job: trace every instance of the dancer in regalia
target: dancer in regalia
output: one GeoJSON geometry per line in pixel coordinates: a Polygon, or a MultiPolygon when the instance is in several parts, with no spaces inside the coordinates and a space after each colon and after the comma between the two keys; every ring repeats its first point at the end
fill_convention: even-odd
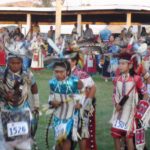
{"type": "Polygon", "coordinates": [[[71,70],[69,68],[69,63],[63,60],[64,61],[56,61],[53,67],[54,71],[54,77],[49,81],[50,89],[49,102],[50,108],[54,108],[53,119],[53,124],[55,139],[56,143],[55,144],[55,149],[58,150],[70,150],[71,146],[71,140],[75,140],[76,141],[78,140],[77,136],[78,116],[79,114],[77,110],[82,106],[82,101],[81,97],[77,96],[80,94],[78,90],[82,88],[82,83],[77,77],[70,75],[71,70]]]}
{"type": "MultiPolygon", "coordinates": [[[[135,114],[136,107],[138,103],[138,94],[139,92],[143,94],[145,99],[149,98],[148,97],[146,87],[141,78],[141,77],[133,73],[133,68],[131,60],[131,55],[127,53],[124,53],[120,55],[119,66],[120,72],[121,74],[114,79],[114,91],[113,96],[114,110],[113,115],[111,121],[112,126],[111,130],[111,134],[114,139],[115,147],[116,150],[120,150],[121,148],[121,138],[125,138],[127,143],[128,150],[134,150],[135,146],[134,145],[133,138],[137,128],[138,127],[136,123],[135,114]]],[[[145,139],[140,139],[141,142],[145,139]]],[[[144,143],[140,143],[141,145],[144,143]]]]}
{"type": "Polygon", "coordinates": [[[33,74],[29,71],[24,71],[23,68],[23,61],[22,56],[13,53],[9,53],[7,59],[7,68],[6,68],[3,76],[0,82],[0,90],[1,108],[0,129],[0,133],[3,133],[5,150],[31,150],[32,148],[32,143],[33,143],[31,135],[31,121],[33,117],[32,115],[32,111],[38,112],[39,106],[39,98],[37,86],[33,74]],[[31,108],[29,102],[29,96],[31,90],[33,101],[33,108],[31,111],[31,108]]]}
{"type": "Polygon", "coordinates": [[[78,67],[79,55],[77,52],[73,52],[70,54],[70,58],[69,61],[71,65],[72,73],[74,75],[78,77],[83,83],[83,88],[82,90],[84,94],[84,102],[82,108],[83,113],[84,111],[82,118],[81,116],[81,121],[84,123],[80,126],[82,127],[79,127],[81,139],[79,142],[80,148],[82,150],[97,150],[96,139],[96,121],[95,116],[96,118],[95,109],[95,97],[96,89],[95,84],[92,78],[84,71],[78,67]],[[90,109],[93,108],[92,110],[90,109]],[[91,111],[91,116],[90,114],[91,111]]]}
{"type": "Polygon", "coordinates": [[[31,42],[30,50],[34,51],[33,52],[33,56],[32,60],[31,67],[33,70],[40,70],[44,68],[44,64],[43,61],[44,57],[44,53],[43,52],[45,51],[43,39],[42,39],[41,35],[38,34],[36,37],[35,36],[31,42]]]}

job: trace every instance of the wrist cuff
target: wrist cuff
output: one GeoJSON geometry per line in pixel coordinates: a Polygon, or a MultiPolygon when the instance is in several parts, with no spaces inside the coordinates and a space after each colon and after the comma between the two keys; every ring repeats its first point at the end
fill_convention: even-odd
{"type": "Polygon", "coordinates": [[[38,94],[33,94],[32,96],[33,102],[33,106],[39,108],[40,103],[39,100],[39,94],[37,93],[38,94]]]}

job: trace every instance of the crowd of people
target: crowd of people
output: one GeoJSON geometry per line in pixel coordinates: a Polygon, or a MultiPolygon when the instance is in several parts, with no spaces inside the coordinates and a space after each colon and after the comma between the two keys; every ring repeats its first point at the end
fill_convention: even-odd
{"type": "MultiPolygon", "coordinates": [[[[124,147],[129,150],[146,150],[145,135],[145,131],[150,125],[150,101],[149,97],[150,93],[149,54],[149,36],[144,27],[139,35],[133,32],[132,25],[128,30],[124,28],[119,35],[113,35],[109,29],[102,30],[98,36],[94,35],[92,30],[88,25],[80,38],[78,36],[76,23],[71,36],[67,42],[66,38],[60,37],[57,43],[54,43],[55,37],[55,32],[51,26],[46,37],[42,36],[37,22],[26,36],[22,34],[19,28],[10,33],[6,28],[2,28],[0,32],[0,57],[7,57],[0,60],[1,65],[5,64],[6,68],[0,70],[0,104],[1,108],[0,127],[0,150],[31,150],[36,132],[36,126],[32,127],[33,119],[38,118],[40,104],[37,85],[30,68],[38,70],[44,68],[44,58],[49,58],[53,64],[52,67],[54,75],[49,81],[50,91],[48,102],[48,108],[52,110],[51,115],[47,129],[48,134],[49,126],[53,126],[55,144],[54,149],[59,150],[74,150],[78,143],[80,150],[97,150],[96,137],[96,99],[95,95],[96,91],[96,87],[91,75],[101,71],[106,82],[109,78],[113,79],[114,86],[113,97],[113,103],[114,109],[112,117],[110,121],[111,125],[111,134],[114,140],[115,150],[121,150],[122,146],[121,142],[125,142],[124,147]],[[31,100],[28,99],[33,95],[31,100]]],[[[46,141],[49,139],[46,136],[46,141]]],[[[49,149],[48,141],[47,148],[49,149]]]]}

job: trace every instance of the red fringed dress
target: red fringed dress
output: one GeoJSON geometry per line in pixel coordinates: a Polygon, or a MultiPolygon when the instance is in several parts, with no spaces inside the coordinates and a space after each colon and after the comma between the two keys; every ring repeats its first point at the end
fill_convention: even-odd
{"type": "MultiPolygon", "coordinates": [[[[87,139],[87,149],[90,150],[97,150],[96,137],[96,113],[95,108],[93,113],[92,116],[89,117],[89,128],[88,126],[89,133],[89,137],[87,139]]],[[[72,73],[76,76],[79,77],[79,78],[83,83],[85,90],[88,87],[89,88],[94,85],[94,82],[92,78],[84,71],[83,70],[76,67],[72,69],[72,73]]]]}

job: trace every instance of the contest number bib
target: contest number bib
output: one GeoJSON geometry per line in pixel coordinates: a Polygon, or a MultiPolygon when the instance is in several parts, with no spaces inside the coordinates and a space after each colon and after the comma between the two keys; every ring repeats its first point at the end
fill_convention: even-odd
{"type": "Polygon", "coordinates": [[[24,111],[8,111],[2,110],[1,115],[2,124],[3,128],[4,136],[6,141],[12,141],[23,138],[28,138],[30,137],[31,125],[30,112],[26,110],[24,111]]]}
{"type": "Polygon", "coordinates": [[[67,136],[66,131],[67,124],[61,124],[56,127],[55,128],[55,139],[57,140],[61,138],[62,137],[63,137],[67,136]]]}
{"type": "Polygon", "coordinates": [[[22,135],[27,135],[29,132],[29,130],[27,122],[17,122],[15,123],[8,123],[7,125],[7,129],[8,137],[12,137],[22,135]]]}
{"type": "Polygon", "coordinates": [[[116,120],[113,125],[113,127],[118,129],[127,131],[127,127],[125,122],[124,124],[124,122],[120,120],[116,120]]]}
{"type": "Polygon", "coordinates": [[[93,63],[93,59],[88,59],[87,63],[87,67],[91,68],[91,66],[92,68],[94,64],[93,63]]]}
{"type": "Polygon", "coordinates": [[[67,138],[70,134],[72,130],[73,124],[73,119],[71,118],[66,120],[62,120],[56,117],[54,117],[54,125],[53,123],[55,135],[55,140],[59,142],[59,141],[63,141],[62,140],[67,138]]]}

